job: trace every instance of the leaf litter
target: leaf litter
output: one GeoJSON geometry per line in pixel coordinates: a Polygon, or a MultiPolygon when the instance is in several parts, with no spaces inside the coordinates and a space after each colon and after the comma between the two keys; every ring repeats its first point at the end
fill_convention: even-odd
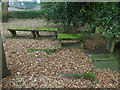
{"type": "MultiPolygon", "coordinates": [[[[8,68],[12,73],[12,75],[2,79],[2,87],[4,88],[117,88],[119,83],[118,80],[118,71],[113,71],[109,69],[105,70],[107,69],[101,70],[103,69],[95,69],[95,68],[92,63],[92,61],[88,58],[83,49],[63,49],[60,51],[49,55],[42,51],[28,52],[26,51],[29,49],[57,49],[59,41],[50,39],[41,39],[37,40],[31,39],[7,39],[3,44],[5,45],[4,46],[8,68]],[[63,74],[80,73],[86,73],[92,71],[90,70],[94,70],[95,74],[96,75],[99,82],[99,84],[96,84],[95,87],[94,86],[94,81],[92,81],[88,79],[80,78],[81,79],[70,78],[60,77],[59,74],[63,74]],[[40,60],[37,59],[39,58],[40,60]]],[[[5,29],[2,33],[3,35],[6,34],[7,30],[7,29],[5,29]]],[[[8,23],[3,23],[5,24],[5,28],[7,28],[9,25],[8,23]]],[[[29,21],[30,20],[26,20],[24,23],[29,21]]],[[[13,23],[12,24],[14,27],[13,23]]]]}

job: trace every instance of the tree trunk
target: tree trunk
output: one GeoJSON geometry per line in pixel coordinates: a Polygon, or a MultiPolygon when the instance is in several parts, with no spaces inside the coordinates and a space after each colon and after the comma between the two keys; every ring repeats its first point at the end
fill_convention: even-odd
{"type": "Polygon", "coordinates": [[[5,55],[3,44],[1,39],[1,35],[0,38],[1,49],[0,47],[1,51],[0,49],[1,53],[0,51],[1,56],[0,59],[1,57],[0,62],[0,81],[3,77],[4,78],[9,75],[10,75],[10,73],[7,67],[5,55]]]}
{"type": "Polygon", "coordinates": [[[2,41],[0,36],[0,81],[2,78],[2,41]]]}
{"type": "Polygon", "coordinates": [[[5,2],[2,1],[2,22],[7,22],[8,18],[8,0],[5,2]]]}

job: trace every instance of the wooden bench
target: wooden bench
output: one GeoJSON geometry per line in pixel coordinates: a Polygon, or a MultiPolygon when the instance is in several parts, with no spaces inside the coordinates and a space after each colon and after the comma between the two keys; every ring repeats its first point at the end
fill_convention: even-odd
{"type": "Polygon", "coordinates": [[[59,45],[59,49],[63,48],[62,47],[62,40],[80,40],[78,41],[82,43],[82,48],[83,46],[83,42],[85,38],[85,35],[83,34],[69,34],[62,33],[58,34],[59,45]]]}
{"type": "Polygon", "coordinates": [[[46,31],[51,32],[55,32],[55,36],[57,39],[57,34],[58,28],[47,28],[49,27],[41,28],[24,28],[14,27],[10,27],[12,28],[8,28],[8,29],[10,32],[13,38],[14,37],[16,36],[16,31],[30,31],[32,33],[33,37],[39,37],[40,35],[39,36],[39,31],[46,31]]]}

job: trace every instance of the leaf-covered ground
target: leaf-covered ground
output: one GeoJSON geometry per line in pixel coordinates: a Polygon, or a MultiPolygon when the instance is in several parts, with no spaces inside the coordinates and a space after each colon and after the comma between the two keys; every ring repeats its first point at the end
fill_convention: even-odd
{"type": "MultiPolygon", "coordinates": [[[[57,49],[59,41],[58,40],[48,39],[7,39],[4,43],[4,47],[6,56],[7,64],[12,73],[12,75],[7,77],[7,78],[2,79],[2,84],[3,88],[51,88],[117,88],[119,83],[118,80],[118,72],[116,71],[112,71],[108,69],[107,70],[95,69],[91,61],[84,52],[84,50],[82,49],[64,49],[58,52],[51,55],[46,54],[44,51],[27,52],[28,49],[57,49]],[[100,84],[96,84],[95,87],[94,86],[94,81],[87,79],[79,78],[81,79],[68,78],[64,77],[60,77],[59,74],[65,74],[78,73],[91,72],[89,71],[93,69],[95,73],[100,84]]],[[[10,34],[7,30],[7,28],[12,27],[18,26],[27,27],[31,26],[34,27],[41,27],[47,25],[43,20],[38,20],[40,19],[34,20],[18,20],[14,19],[16,20],[11,20],[7,23],[3,23],[3,25],[2,36],[10,34]]],[[[28,32],[26,33],[22,32],[18,32],[18,34],[25,35],[30,34],[32,34],[28,32]]],[[[49,33],[45,32],[40,34],[51,34],[53,33],[49,33]]]]}

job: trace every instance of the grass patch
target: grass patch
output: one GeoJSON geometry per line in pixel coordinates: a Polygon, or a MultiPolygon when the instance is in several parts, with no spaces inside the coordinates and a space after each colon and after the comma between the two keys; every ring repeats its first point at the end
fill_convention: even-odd
{"type": "Polygon", "coordinates": [[[61,39],[85,39],[85,35],[81,34],[58,34],[58,38],[61,39]]]}
{"type": "Polygon", "coordinates": [[[28,52],[40,51],[44,51],[45,52],[49,55],[51,55],[53,53],[57,53],[59,51],[55,49],[28,49],[28,52]]]}

